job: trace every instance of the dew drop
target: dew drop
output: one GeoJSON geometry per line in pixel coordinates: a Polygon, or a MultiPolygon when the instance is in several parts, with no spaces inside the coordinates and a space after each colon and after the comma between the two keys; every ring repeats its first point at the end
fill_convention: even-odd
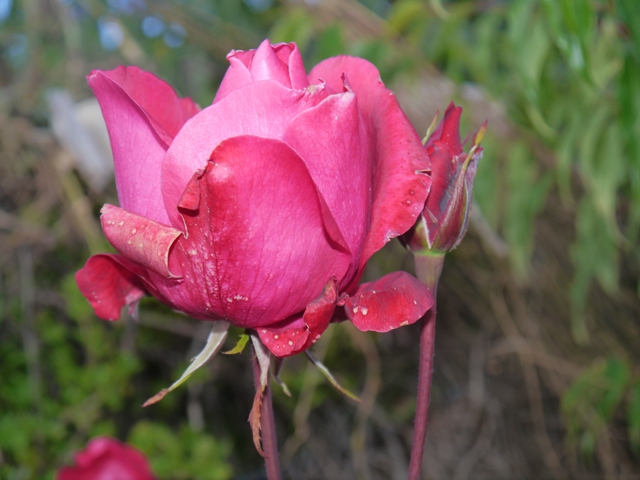
{"type": "Polygon", "coordinates": [[[289,340],[288,343],[289,346],[293,346],[293,341],[289,340]]]}
{"type": "Polygon", "coordinates": [[[131,233],[133,235],[135,235],[137,231],[137,230],[138,229],[134,228],[131,233]]]}
{"type": "Polygon", "coordinates": [[[368,308],[366,307],[361,307],[361,311],[362,315],[367,315],[368,313],[368,308]]]}
{"type": "Polygon", "coordinates": [[[119,222],[119,226],[123,226],[124,225],[124,221],[120,221],[122,222],[119,222]]]}
{"type": "Polygon", "coordinates": [[[277,335],[274,335],[274,339],[277,340],[279,339],[279,335],[275,334],[277,335]]]}

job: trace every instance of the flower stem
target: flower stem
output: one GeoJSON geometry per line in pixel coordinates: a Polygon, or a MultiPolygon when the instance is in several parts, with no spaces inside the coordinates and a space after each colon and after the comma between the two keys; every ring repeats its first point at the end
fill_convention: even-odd
{"type": "MultiPolygon", "coordinates": [[[[277,443],[275,424],[274,420],[272,398],[270,382],[267,382],[261,406],[261,427],[262,447],[264,452],[266,472],[268,480],[281,480],[281,473],[277,443]]],[[[254,377],[255,388],[260,389],[260,366],[254,353],[252,360],[254,377]]]]}
{"type": "Polygon", "coordinates": [[[417,277],[429,288],[434,298],[434,304],[421,320],[420,329],[420,348],[417,403],[416,407],[414,431],[408,480],[420,480],[422,463],[428,420],[428,411],[433,369],[436,318],[437,290],[438,282],[444,261],[444,255],[424,255],[416,254],[414,257],[417,277]]]}

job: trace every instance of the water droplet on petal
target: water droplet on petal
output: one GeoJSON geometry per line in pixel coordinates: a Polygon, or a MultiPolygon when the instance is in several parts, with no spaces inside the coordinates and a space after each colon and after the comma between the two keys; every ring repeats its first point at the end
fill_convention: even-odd
{"type": "Polygon", "coordinates": [[[367,315],[368,313],[368,308],[366,307],[361,307],[361,311],[362,315],[367,315]]]}

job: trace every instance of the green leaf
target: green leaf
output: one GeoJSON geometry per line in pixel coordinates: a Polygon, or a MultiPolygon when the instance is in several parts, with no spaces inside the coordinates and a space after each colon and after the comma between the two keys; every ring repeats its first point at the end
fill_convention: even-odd
{"type": "Polygon", "coordinates": [[[513,269],[520,278],[527,278],[534,242],[534,222],[537,215],[543,206],[552,180],[549,175],[541,176],[535,160],[525,144],[518,142],[513,145],[509,153],[507,167],[509,194],[505,222],[505,237],[509,245],[509,256],[513,269]]]}
{"type": "Polygon", "coordinates": [[[640,453],[640,380],[636,380],[635,384],[630,389],[630,395],[627,414],[629,440],[632,448],[636,453],[640,453]]]}
{"type": "Polygon", "coordinates": [[[237,354],[242,353],[244,349],[250,338],[251,337],[247,334],[243,333],[244,334],[241,334],[239,339],[235,346],[230,350],[221,353],[225,355],[233,355],[237,354]]]}
{"type": "Polygon", "coordinates": [[[592,279],[597,278],[605,290],[612,292],[616,289],[618,278],[618,249],[615,234],[611,229],[611,223],[600,214],[593,202],[593,198],[583,197],[579,205],[576,221],[577,237],[576,242],[571,248],[571,255],[575,268],[574,276],[571,287],[572,319],[572,329],[576,342],[581,343],[588,341],[588,333],[584,316],[586,301],[592,279]]]}
{"type": "Polygon", "coordinates": [[[607,422],[611,420],[616,410],[621,403],[630,380],[630,368],[627,363],[615,357],[612,357],[607,360],[605,369],[603,373],[604,384],[606,385],[602,392],[602,396],[597,404],[597,410],[601,417],[607,422]]]}
{"type": "Polygon", "coordinates": [[[606,360],[598,359],[588,368],[580,374],[562,396],[561,405],[561,410],[567,426],[570,439],[574,441],[579,439],[580,449],[584,455],[591,456],[595,450],[597,439],[607,427],[607,423],[612,421],[617,410],[621,404],[629,385],[631,369],[627,362],[617,357],[611,357],[606,360]]]}
{"type": "Polygon", "coordinates": [[[335,388],[340,392],[349,398],[357,402],[361,402],[360,398],[355,395],[345,388],[340,385],[339,383],[324,364],[315,358],[309,350],[306,350],[305,353],[307,357],[320,371],[331,384],[335,388]]]}
{"type": "Polygon", "coordinates": [[[191,362],[189,366],[178,380],[172,384],[169,388],[162,390],[152,397],[147,400],[142,406],[145,407],[156,403],[163,399],[166,395],[181,385],[198,369],[203,365],[219,351],[225,341],[229,327],[228,323],[220,320],[215,322],[213,327],[208,337],[205,347],[191,362]]]}

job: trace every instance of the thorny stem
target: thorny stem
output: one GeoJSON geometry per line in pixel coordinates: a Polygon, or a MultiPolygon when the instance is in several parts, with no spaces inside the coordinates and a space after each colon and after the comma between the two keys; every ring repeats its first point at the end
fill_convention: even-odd
{"type": "Polygon", "coordinates": [[[428,411],[432,379],[434,351],[436,318],[437,288],[438,282],[444,261],[444,255],[427,255],[415,254],[414,257],[417,277],[429,288],[434,298],[434,303],[432,307],[420,321],[420,349],[417,399],[413,440],[409,470],[409,480],[420,480],[422,463],[428,420],[428,411]]]}
{"type": "MultiPolygon", "coordinates": [[[[265,464],[268,480],[281,480],[281,473],[277,443],[272,401],[270,382],[267,382],[261,406],[261,430],[262,446],[265,456],[265,464]]],[[[256,390],[260,388],[260,366],[255,355],[252,360],[254,379],[256,390]]]]}

